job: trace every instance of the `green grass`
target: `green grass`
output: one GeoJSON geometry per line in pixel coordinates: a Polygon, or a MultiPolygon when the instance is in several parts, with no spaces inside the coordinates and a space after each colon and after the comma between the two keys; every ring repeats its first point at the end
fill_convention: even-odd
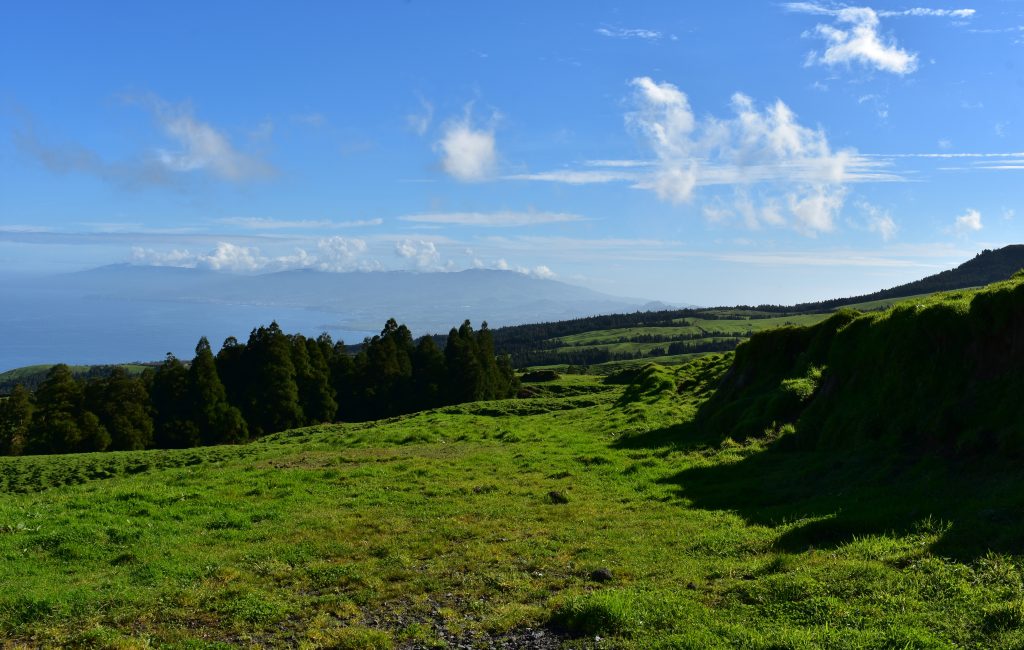
{"type": "Polygon", "coordinates": [[[987,553],[977,538],[948,540],[963,525],[994,534],[1017,512],[1020,491],[990,472],[980,486],[965,476],[946,493],[926,488],[942,475],[937,465],[911,472],[850,458],[836,468],[835,457],[819,451],[777,452],[774,447],[794,432],[785,426],[737,441],[693,428],[694,419],[731,363],[731,356],[711,355],[681,367],[644,366],[627,385],[581,375],[535,385],[533,398],[462,405],[377,422],[323,426],[285,432],[246,446],[5,459],[0,464],[0,639],[35,647],[291,647],[375,648],[480,645],[530,627],[562,635],[564,646],[628,648],[1019,647],[1024,641],[1024,571],[1016,555],[987,553]],[[609,568],[612,581],[595,582],[592,571],[609,568]],[[992,496],[991,513],[977,505],[992,496]]]}

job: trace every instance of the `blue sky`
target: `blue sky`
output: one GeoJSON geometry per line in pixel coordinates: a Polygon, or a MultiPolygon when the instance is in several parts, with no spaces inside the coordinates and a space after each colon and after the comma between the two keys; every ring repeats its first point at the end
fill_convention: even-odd
{"type": "Polygon", "coordinates": [[[711,3],[427,3],[5,3],[0,13],[0,268],[8,271],[63,272],[120,262],[198,266],[240,273],[304,267],[327,270],[508,268],[622,295],[701,304],[808,300],[876,290],[948,268],[984,249],[1020,242],[1024,207],[1024,1],[992,0],[957,4],[711,3]]]}

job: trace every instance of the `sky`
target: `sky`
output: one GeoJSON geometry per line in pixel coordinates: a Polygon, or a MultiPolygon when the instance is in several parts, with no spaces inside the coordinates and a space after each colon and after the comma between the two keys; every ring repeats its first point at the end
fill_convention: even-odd
{"type": "Polygon", "coordinates": [[[113,263],[192,266],[242,274],[306,267],[326,271],[508,269],[619,295],[690,304],[784,303],[871,292],[950,268],[987,248],[1021,242],[1024,208],[1024,1],[1014,0],[954,3],[698,2],[158,2],[57,3],[42,1],[0,5],[0,272],[65,273],[113,263]]]}

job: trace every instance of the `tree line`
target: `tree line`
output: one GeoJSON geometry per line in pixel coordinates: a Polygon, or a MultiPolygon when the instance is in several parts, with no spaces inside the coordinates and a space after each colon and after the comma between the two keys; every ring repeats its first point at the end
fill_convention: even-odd
{"type": "Polygon", "coordinates": [[[196,345],[194,358],[188,364],[169,353],[163,363],[134,377],[122,368],[113,368],[105,377],[76,378],[66,364],[54,365],[34,392],[19,384],[0,404],[0,454],[11,455],[190,447],[241,442],[291,428],[340,420],[356,421],[385,417],[448,404],[510,397],[518,386],[509,357],[495,355],[492,333],[485,321],[477,332],[468,320],[450,331],[442,350],[430,335],[414,340],[409,329],[390,318],[379,335],[366,339],[356,355],[349,354],[343,342],[334,342],[326,332],[315,338],[285,334],[276,323],[253,329],[246,344],[229,337],[215,355],[205,336],[196,345]]]}

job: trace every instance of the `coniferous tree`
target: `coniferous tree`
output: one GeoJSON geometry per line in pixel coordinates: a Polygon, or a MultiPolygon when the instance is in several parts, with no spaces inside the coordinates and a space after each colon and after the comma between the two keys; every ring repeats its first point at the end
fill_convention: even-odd
{"type": "Polygon", "coordinates": [[[445,356],[449,382],[449,395],[452,403],[461,403],[483,399],[484,392],[484,370],[481,366],[476,340],[470,321],[466,319],[459,328],[450,331],[445,350],[445,356]]]}
{"type": "Polygon", "coordinates": [[[207,337],[202,337],[195,348],[196,355],[189,369],[189,383],[192,418],[198,428],[201,444],[208,445],[244,442],[248,437],[248,428],[239,409],[229,404],[226,391],[217,371],[217,367],[207,337]]]}
{"type": "Polygon", "coordinates": [[[484,372],[484,387],[482,393],[484,399],[499,399],[510,397],[514,392],[517,382],[509,355],[496,356],[492,332],[485,321],[481,324],[481,328],[476,334],[476,338],[480,364],[484,372]]]}
{"type": "MultiPolygon", "coordinates": [[[[348,353],[342,340],[333,345],[328,364],[330,383],[335,392],[338,405],[338,412],[335,416],[345,419],[353,419],[358,418],[359,405],[355,389],[355,385],[357,378],[357,372],[354,360],[348,353]]],[[[322,347],[326,343],[318,341],[322,347]]],[[[331,341],[328,336],[327,342],[331,341]]]]}
{"type": "Polygon", "coordinates": [[[225,389],[228,401],[232,405],[240,409],[244,416],[246,402],[245,396],[248,385],[245,354],[246,346],[242,344],[234,337],[228,337],[224,342],[215,359],[217,373],[225,389]]]}
{"type": "Polygon", "coordinates": [[[275,321],[270,326],[257,328],[251,333],[245,354],[250,375],[249,388],[247,392],[247,408],[244,412],[251,434],[257,437],[303,425],[305,420],[300,401],[289,341],[275,321]]]}
{"type": "Polygon", "coordinates": [[[166,360],[157,368],[151,379],[150,392],[154,414],[154,434],[157,448],[184,448],[197,446],[201,440],[198,427],[192,419],[192,406],[189,372],[181,362],[172,354],[168,353],[166,360]]]}
{"type": "Polygon", "coordinates": [[[306,339],[299,334],[292,338],[295,349],[294,357],[301,404],[308,423],[312,424],[334,421],[338,408],[335,391],[331,386],[329,369],[320,344],[315,339],[306,339]]]}
{"type": "Polygon", "coordinates": [[[130,376],[124,368],[115,367],[107,377],[91,380],[86,386],[86,408],[96,414],[100,422],[111,436],[111,450],[138,450],[154,446],[154,428],[148,391],[140,378],[130,376]]]}
{"type": "Polygon", "coordinates": [[[16,384],[8,398],[0,400],[0,455],[20,455],[24,450],[32,417],[33,408],[32,395],[20,384],[16,384]]]}
{"type": "Polygon", "coordinates": [[[413,394],[416,400],[414,408],[421,409],[432,408],[443,404],[446,397],[445,388],[447,381],[444,355],[438,347],[431,336],[423,336],[418,340],[412,357],[413,373],[413,394]]]}
{"type": "Polygon", "coordinates": [[[73,377],[68,365],[58,364],[51,368],[36,393],[36,407],[28,433],[27,450],[31,453],[65,453],[89,451],[102,451],[110,445],[110,436],[95,414],[85,409],[83,388],[73,377]]]}

